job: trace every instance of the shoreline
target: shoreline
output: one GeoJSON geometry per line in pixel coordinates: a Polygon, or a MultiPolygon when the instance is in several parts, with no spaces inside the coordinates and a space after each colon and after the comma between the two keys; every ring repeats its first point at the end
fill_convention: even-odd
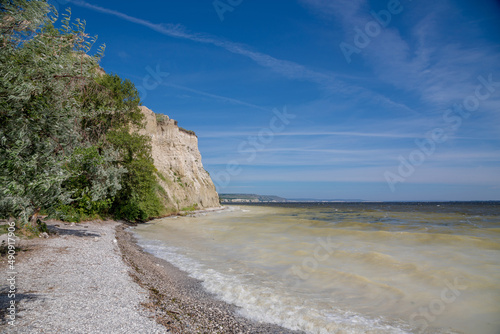
{"type": "Polygon", "coordinates": [[[200,281],[191,277],[186,273],[168,262],[144,251],[136,242],[135,238],[125,225],[116,226],[117,238],[124,262],[128,264],[133,271],[132,275],[134,279],[140,286],[149,291],[149,302],[144,305],[149,311],[154,313],[156,321],[166,327],[173,333],[273,333],[280,334],[303,333],[297,331],[293,331],[273,324],[261,323],[246,318],[237,314],[237,307],[221,300],[204,290],[200,281]]]}
{"type": "MultiPolygon", "coordinates": [[[[14,327],[8,324],[7,311],[10,302],[7,284],[3,282],[0,294],[0,331],[7,333],[215,333],[302,333],[283,328],[277,325],[262,323],[245,318],[237,314],[237,307],[224,302],[204,290],[200,282],[166,261],[144,252],[128,229],[131,225],[113,221],[86,222],[75,224],[49,220],[47,224],[49,231],[49,238],[21,239],[15,242],[19,249],[16,254],[16,318],[14,327]]],[[[9,272],[6,256],[1,256],[0,269],[4,275],[9,272]]]]}

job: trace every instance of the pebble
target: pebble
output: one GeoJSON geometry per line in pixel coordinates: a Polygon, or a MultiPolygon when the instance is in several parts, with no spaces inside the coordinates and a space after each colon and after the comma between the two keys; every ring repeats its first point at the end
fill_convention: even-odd
{"type": "MultiPolygon", "coordinates": [[[[114,238],[117,222],[101,222],[88,225],[92,233],[106,236],[102,238],[87,236],[83,233],[83,226],[57,228],[54,224],[47,224],[51,231],[57,229],[61,237],[54,237],[43,239],[22,240],[21,246],[35,249],[18,257],[16,264],[16,298],[17,312],[14,326],[8,325],[3,318],[0,327],[0,333],[32,334],[43,333],[124,333],[170,333],[167,329],[150,318],[151,314],[140,305],[147,301],[148,291],[136,284],[129,275],[129,267],[123,262],[114,238]],[[87,240],[103,240],[97,245],[87,240]],[[81,233],[69,233],[68,231],[81,233]]],[[[5,305],[7,295],[0,295],[0,304],[5,305]]]]}

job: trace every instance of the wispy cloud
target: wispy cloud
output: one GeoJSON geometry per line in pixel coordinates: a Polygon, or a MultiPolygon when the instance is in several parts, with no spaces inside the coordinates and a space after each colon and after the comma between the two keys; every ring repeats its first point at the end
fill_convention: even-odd
{"type": "Polygon", "coordinates": [[[250,103],[229,97],[214,94],[191,88],[184,86],[166,82],[162,82],[161,85],[178,89],[186,91],[211,98],[221,101],[225,103],[229,103],[233,104],[240,105],[268,112],[272,110],[272,108],[267,108],[250,103]]]}
{"type": "MultiPolygon", "coordinates": [[[[362,57],[364,62],[370,65],[379,79],[392,85],[396,88],[419,94],[422,101],[427,103],[433,110],[438,112],[443,108],[463,99],[474,92],[477,82],[476,77],[481,74],[486,75],[495,72],[496,77],[500,77],[497,64],[500,54],[490,47],[482,44],[475,32],[474,26],[464,18],[449,1],[444,1],[428,3],[420,2],[401,1],[402,12],[398,15],[408,22],[408,30],[405,36],[391,23],[381,31],[357,57],[362,57]],[[453,38],[460,29],[458,35],[466,33],[471,34],[468,44],[453,38]],[[465,29],[460,25],[467,25],[465,29]]],[[[367,0],[343,1],[315,0],[300,0],[301,3],[323,17],[327,15],[341,23],[346,41],[352,43],[355,28],[364,29],[367,22],[375,20],[370,14],[371,9],[377,11],[386,8],[371,8],[367,0]]],[[[497,110],[499,106],[498,97],[495,104],[497,110]]],[[[496,110],[489,108],[490,112],[496,110]]]]}
{"type": "Polygon", "coordinates": [[[200,43],[213,45],[224,49],[232,53],[241,55],[251,59],[259,65],[292,79],[301,79],[316,83],[322,88],[330,92],[334,92],[363,99],[369,99],[382,106],[394,108],[408,112],[413,112],[412,109],[402,103],[396,102],[387,97],[362,87],[347,83],[337,78],[335,73],[313,71],[302,65],[289,61],[275,58],[269,55],[252,50],[247,46],[205,34],[187,32],[184,26],[177,24],[158,24],[142,19],[131,16],[114,10],[91,4],[87,2],[79,0],[72,0],[71,3],[83,7],[99,12],[115,16],[130,22],[144,26],[164,35],[176,38],[184,39],[200,43]]]}
{"type": "MultiPolygon", "coordinates": [[[[281,132],[273,134],[275,136],[289,136],[293,137],[300,136],[314,137],[321,136],[329,136],[358,137],[385,138],[417,138],[423,135],[419,134],[414,134],[408,133],[404,134],[392,133],[385,133],[363,132],[339,131],[312,131],[308,132],[281,132]]],[[[254,136],[258,133],[260,129],[257,129],[253,131],[231,131],[203,132],[202,136],[205,138],[214,138],[237,137],[254,136]]]]}
{"type": "MultiPolygon", "coordinates": [[[[248,102],[233,98],[225,96],[210,93],[196,89],[191,88],[186,86],[175,84],[167,81],[163,81],[157,84],[167,87],[173,88],[184,91],[196,94],[197,95],[208,97],[212,99],[218,100],[224,103],[228,103],[236,105],[240,105],[259,110],[268,112],[273,110],[272,108],[268,108],[253,104],[248,102]]],[[[143,78],[135,75],[129,75],[129,77],[135,78],[139,80],[143,78]]],[[[188,97],[188,95],[185,96],[188,97]]]]}
{"type": "MultiPolygon", "coordinates": [[[[375,182],[386,183],[383,177],[384,167],[371,167],[343,168],[334,168],[330,167],[316,168],[312,173],[310,168],[305,167],[301,169],[289,170],[270,170],[263,175],[261,171],[248,168],[240,175],[234,177],[234,182],[295,182],[299,180],[302,182],[350,182],[354,183],[375,182]]],[[[480,185],[500,186],[500,180],[497,175],[500,173],[500,168],[488,167],[478,169],[471,167],[467,168],[463,167],[450,169],[446,167],[443,168],[435,167],[418,170],[412,177],[407,179],[406,183],[427,184],[480,185]],[[464,179],[463,175],[469,175],[470,177],[464,179]]]]}

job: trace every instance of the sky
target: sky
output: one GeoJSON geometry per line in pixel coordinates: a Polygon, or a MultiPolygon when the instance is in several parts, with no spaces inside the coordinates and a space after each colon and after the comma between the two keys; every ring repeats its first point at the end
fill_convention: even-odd
{"type": "Polygon", "coordinates": [[[500,200],[500,2],[493,0],[418,0],[347,1],[324,0],[178,0],[144,1],[50,0],[59,11],[71,6],[72,17],[86,20],[89,35],[99,35],[93,53],[102,43],[107,45],[101,64],[105,71],[131,80],[140,92],[143,105],[178,121],[180,126],[196,132],[205,169],[210,173],[219,193],[252,193],[282,196],[286,198],[357,199],[377,201],[500,200]]]}

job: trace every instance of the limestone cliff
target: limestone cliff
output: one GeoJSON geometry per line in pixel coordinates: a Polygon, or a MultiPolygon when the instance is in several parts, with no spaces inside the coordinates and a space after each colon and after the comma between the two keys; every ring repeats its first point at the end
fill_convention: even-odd
{"type": "Polygon", "coordinates": [[[157,115],[147,107],[141,106],[141,111],[145,114],[146,128],[141,132],[150,136],[152,140],[152,154],[155,165],[162,176],[160,182],[165,191],[167,206],[179,210],[195,205],[199,208],[220,207],[219,198],[214,185],[208,173],[203,167],[201,160],[201,155],[198,149],[198,139],[194,132],[188,131],[178,127],[177,122],[165,115],[157,115]]]}

